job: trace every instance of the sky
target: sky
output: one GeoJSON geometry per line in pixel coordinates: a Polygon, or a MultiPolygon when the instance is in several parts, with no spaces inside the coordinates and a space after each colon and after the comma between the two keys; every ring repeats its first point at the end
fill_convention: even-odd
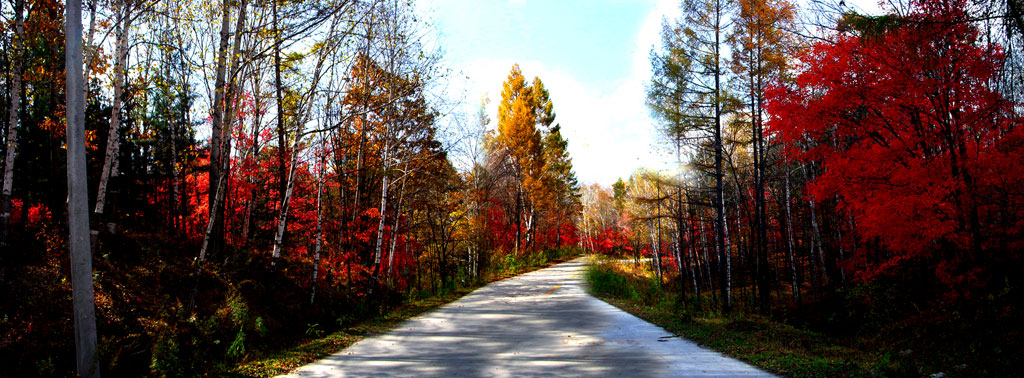
{"type": "MultiPolygon", "coordinates": [[[[449,93],[464,98],[460,109],[467,115],[475,114],[482,96],[488,96],[491,104],[487,108],[494,129],[502,84],[514,64],[518,63],[527,78],[539,77],[549,91],[563,135],[568,141],[575,172],[581,183],[609,185],[619,178],[625,179],[638,168],[671,169],[674,158],[657,132],[645,102],[644,85],[651,77],[650,50],[659,41],[659,33],[663,18],[675,19],[679,15],[678,0],[423,0],[420,4],[422,12],[437,30],[444,55],[444,64],[454,70],[449,93]]],[[[873,0],[847,1],[863,9],[877,9],[873,0]]]]}

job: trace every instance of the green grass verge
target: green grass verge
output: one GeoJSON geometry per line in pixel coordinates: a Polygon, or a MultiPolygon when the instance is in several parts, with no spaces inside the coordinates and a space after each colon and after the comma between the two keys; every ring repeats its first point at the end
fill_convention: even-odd
{"type": "Polygon", "coordinates": [[[700,312],[686,309],[678,300],[678,295],[669,290],[662,289],[646,270],[629,264],[623,265],[605,261],[599,262],[587,268],[586,280],[591,294],[621,309],[677,335],[724,354],[751,364],[769,372],[790,377],[855,377],[900,375],[900,366],[894,366],[881,352],[864,350],[841,344],[827,336],[754,315],[736,315],[725,316],[711,312],[700,312]]]}

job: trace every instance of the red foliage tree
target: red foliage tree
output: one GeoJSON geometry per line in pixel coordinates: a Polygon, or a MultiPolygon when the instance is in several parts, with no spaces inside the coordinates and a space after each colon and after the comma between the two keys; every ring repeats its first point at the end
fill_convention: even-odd
{"type": "Polygon", "coordinates": [[[800,72],[793,87],[778,86],[769,91],[770,130],[789,145],[789,152],[806,162],[817,161],[824,170],[810,186],[810,193],[820,199],[838,197],[841,209],[855,218],[860,239],[881,248],[861,248],[849,264],[865,279],[915,263],[929,264],[943,282],[960,288],[991,282],[992,268],[1005,258],[1019,260],[1022,201],[1019,189],[1024,182],[1024,133],[1014,109],[992,86],[1003,58],[999,46],[980,44],[978,31],[968,22],[963,0],[915,1],[914,11],[905,17],[851,18],[849,23],[862,33],[843,32],[832,42],[817,43],[800,55],[800,72]]]}

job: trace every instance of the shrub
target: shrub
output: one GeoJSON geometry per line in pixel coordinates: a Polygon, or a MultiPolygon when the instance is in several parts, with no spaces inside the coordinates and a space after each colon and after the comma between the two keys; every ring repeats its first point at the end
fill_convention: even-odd
{"type": "Polygon", "coordinates": [[[588,267],[585,274],[585,279],[591,290],[596,293],[600,293],[623,299],[635,299],[639,296],[636,290],[628,281],[626,277],[620,274],[605,264],[598,263],[588,267]]]}

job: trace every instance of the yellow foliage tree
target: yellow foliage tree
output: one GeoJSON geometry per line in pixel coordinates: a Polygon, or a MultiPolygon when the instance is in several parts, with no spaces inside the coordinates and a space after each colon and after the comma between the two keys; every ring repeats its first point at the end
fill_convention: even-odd
{"type": "Polygon", "coordinates": [[[498,115],[498,133],[492,141],[491,146],[492,151],[500,155],[510,167],[517,188],[515,212],[516,241],[515,248],[518,253],[523,245],[523,232],[532,229],[536,215],[536,199],[541,198],[544,187],[543,173],[545,164],[541,134],[537,128],[538,110],[534,87],[527,83],[517,63],[512,68],[510,73],[503,85],[498,115]]]}

